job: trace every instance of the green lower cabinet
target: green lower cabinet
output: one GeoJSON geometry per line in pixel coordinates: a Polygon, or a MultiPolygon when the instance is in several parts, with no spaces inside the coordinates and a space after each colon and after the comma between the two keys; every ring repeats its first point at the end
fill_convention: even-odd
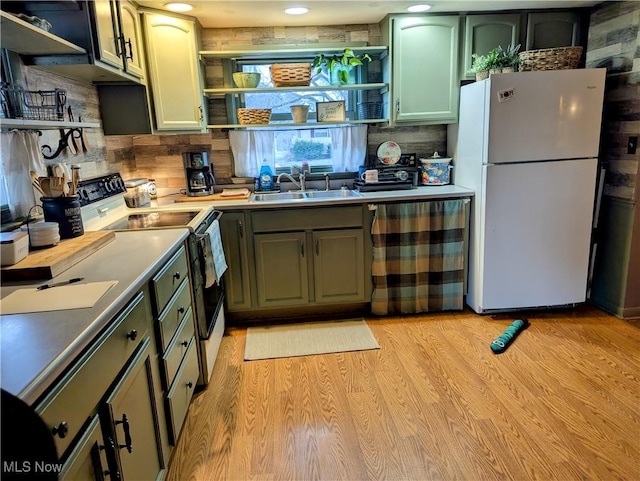
{"type": "Polygon", "coordinates": [[[304,232],[291,232],[289,233],[257,234],[254,237],[258,302],[259,307],[277,307],[301,305],[309,304],[309,296],[306,236],[304,232]]]}
{"type": "Polygon", "coordinates": [[[313,231],[314,247],[314,267],[315,299],[317,303],[363,301],[365,297],[364,260],[364,242],[362,229],[347,229],[349,230],[326,231],[313,231]]]}
{"type": "Polygon", "coordinates": [[[258,301],[258,307],[285,307],[301,305],[364,301],[365,295],[363,229],[341,229],[265,234],[258,234],[254,236],[258,301]]]}
{"type": "Polygon", "coordinates": [[[94,415],[85,432],[69,456],[63,467],[59,477],[60,481],[84,481],[103,480],[108,473],[105,446],[102,437],[100,422],[98,415],[94,415]]]}
{"type": "Polygon", "coordinates": [[[152,376],[150,339],[147,338],[107,398],[103,407],[102,420],[106,425],[106,439],[114,454],[110,462],[109,471],[118,475],[111,474],[111,479],[138,480],[155,480],[161,477],[164,464],[159,436],[156,427],[159,423],[152,376]]]}
{"type": "Polygon", "coordinates": [[[228,269],[225,275],[225,282],[226,310],[230,312],[237,310],[248,309],[252,307],[248,245],[247,239],[249,234],[247,229],[248,225],[244,212],[225,212],[220,219],[221,236],[228,269]]]}

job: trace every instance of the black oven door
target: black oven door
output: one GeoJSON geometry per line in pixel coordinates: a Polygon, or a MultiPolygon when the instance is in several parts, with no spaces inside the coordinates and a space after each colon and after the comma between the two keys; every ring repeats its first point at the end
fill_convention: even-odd
{"type": "Polygon", "coordinates": [[[206,340],[210,337],[220,310],[224,303],[224,274],[219,280],[209,287],[205,287],[206,281],[204,261],[204,242],[203,235],[212,222],[220,217],[221,212],[217,211],[207,221],[197,229],[195,236],[192,236],[193,242],[190,250],[192,250],[192,268],[194,295],[199,339],[206,340]]]}

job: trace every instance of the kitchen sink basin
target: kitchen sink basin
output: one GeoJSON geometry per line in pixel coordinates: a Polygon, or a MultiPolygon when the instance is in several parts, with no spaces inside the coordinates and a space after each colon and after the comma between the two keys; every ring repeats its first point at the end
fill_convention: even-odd
{"type": "Polygon", "coordinates": [[[276,193],[255,193],[252,195],[251,200],[256,202],[273,201],[296,200],[306,199],[304,192],[278,192],[276,193]]]}
{"type": "Polygon", "coordinates": [[[335,199],[344,198],[361,197],[361,195],[358,191],[345,189],[339,189],[341,190],[321,191],[305,191],[266,193],[254,193],[251,198],[251,201],[256,202],[269,202],[292,201],[297,201],[317,199],[335,199]]]}
{"type": "Polygon", "coordinates": [[[319,191],[310,191],[305,193],[307,198],[314,199],[325,199],[342,198],[357,197],[361,197],[361,195],[358,191],[345,189],[339,189],[341,190],[319,191]]]}

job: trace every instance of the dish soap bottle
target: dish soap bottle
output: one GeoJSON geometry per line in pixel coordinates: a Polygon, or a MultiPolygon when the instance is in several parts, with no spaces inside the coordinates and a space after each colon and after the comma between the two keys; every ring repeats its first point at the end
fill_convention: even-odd
{"type": "Polygon", "coordinates": [[[268,191],[273,190],[274,182],[274,178],[273,180],[274,175],[266,159],[265,159],[260,170],[259,175],[259,186],[261,191],[268,191]]]}

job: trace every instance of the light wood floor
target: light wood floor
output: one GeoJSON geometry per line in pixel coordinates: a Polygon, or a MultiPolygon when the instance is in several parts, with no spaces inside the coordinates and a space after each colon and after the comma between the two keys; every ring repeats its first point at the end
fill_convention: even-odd
{"type": "Polygon", "coordinates": [[[198,395],[192,404],[168,474],[168,481],[205,480],[531,480],[640,480],[640,326],[626,323],[587,305],[575,310],[527,313],[532,325],[501,355],[492,354],[489,345],[517,316],[478,316],[470,312],[366,319],[382,349],[366,351],[273,360],[243,362],[246,328],[227,329],[209,388],[198,395]]]}

